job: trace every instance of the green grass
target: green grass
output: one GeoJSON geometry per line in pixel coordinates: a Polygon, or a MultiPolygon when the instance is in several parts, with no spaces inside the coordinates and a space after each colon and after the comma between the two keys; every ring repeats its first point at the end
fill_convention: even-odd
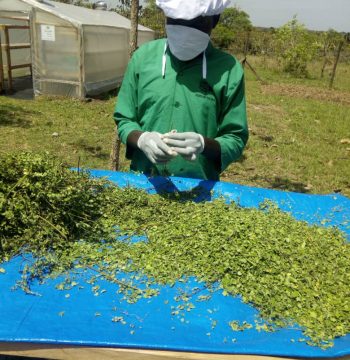
{"type": "MultiPolygon", "coordinates": [[[[260,76],[265,80],[269,82],[273,82],[293,84],[298,84],[321,88],[322,89],[328,89],[331,75],[333,68],[333,63],[326,66],[322,80],[321,78],[321,71],[323,63],[322,61],[316,61],[308,66],[308,75],[307,79],[296,77],[287,73],[283,73],[280,68],[280,67],[275,59],[270,57],[254,56],[248,56],[247,58],[250,64],[257,69],[260,76]]],[[[350,63],[339,63],[337,69],[333,88],[336,90],[350,92],[350,63]]],[[[242,56],[236,56],[241,60],[242,56]]],[[[252,78],[249,75],[248,78],[252,78]]]]}
{"type": "MultiPolygon", "coordinates": [[[[269,85],[261,85],[250,70],[246,69],[246,82],[250,140],[242,159],[228,168],[222,176],[222,180],[254,186],[314,193],[330,193],[337,191],[350,197],[350,144],[341,144],[341,139],[350,139],[350,64],[340,64],[335,82],[335,90],[328,91],[328,75],[323,79],[319,79],[321,64],[317,62],[310,67],[310,79],[296,79],[278,71],[274,62],[268,59],[248,57],[249,61],[269,85]]],[[[94,100],[90,102],[82,102],[77,100],[41,97],[34,101],[17,100],[1,96],[0,101],[0,152],[12,152],[22,150],[47,151],[64,159],[72,166],[109,169],[110,165],[110,153],[114,131],[112,115],[116,97],[111,97],[105,100],[94,100]]],[[[128,165],[122,148],[121,170],[128,171],[128,165]]]]}
{"type": "Polygon", "coordinates": [[[269,76],[269,71],[262,67],[256,58],[251,60],[262,78],[277,88],[273,92],[269,91],[270,87],[261,85],[255,78],[251,71],[247,70],[247,97],[250,132],[251,136],[243,161],[230,167],[226,174],[228,180],[245,184],[283,189],[301,192],[328,193],[336,191],[340,191],[349,196],[350,192],[350,144],[341,144],[340,141],[345,138],[350,138],[350,81],[345,75],[349,72],[350,66],[339,67],[338,78],[343,79],[342,86],[348,83],[347,91],[341,91],[337,90],[329,92],[326,85],[318,84],[318,91],[311,91],[311,96],[307,98],[310,87],[315,86],[315,79],[294,79],[281,74],[277,78],[275,74],[269,76]],[[277,90],[285,84],[289,84],[280,95],[277,90]],[[318,95],[324,92],[329,95],[319,100],[318,95]],[[328,97],[334,97],[331,102],[328,97]],[[297,91],[293,91],[295,85],[297,91]]]}
{"type": "Polygon", "coordinates": [[[87,103],[72,99],[39,97],[36,101],[18,100],[1,97],[0,120],[1,135],[0,142],[0,151],[5,152],[22,150],[47,151],[64,159],[72,166],[76,166],[96,168],[108,168],[112,141],[114,134],[114,125],[112,117],[115,101],[115,97],[105,101],[95,100],[87,103]]]}

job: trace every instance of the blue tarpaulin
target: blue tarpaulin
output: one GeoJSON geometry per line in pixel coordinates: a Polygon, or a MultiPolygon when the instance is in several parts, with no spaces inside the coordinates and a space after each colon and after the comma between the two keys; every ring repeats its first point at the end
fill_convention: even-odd
{"type": "MultiPolygon", "coordinates": [[[[103,280],[98,280],[99,292],[92,291],[92,286],[83,281],[69,290],[59,291],[54,287],[63,279],[49,280],[43,284],[33,284],[32,291],[38,295],[29,295],[18,289],[12,289],[26,262],[22,257],[16,257],[9,262],[0,265],[6,271],[0,274],[1,293],[0,302],[0,342],[26,342],[107,347],[170,350],[210,353],[249,354],[292,357],[334,357],[350,355],[350,334],[335,340],[334,347],[326,350],[306,344],[301,330],[296,328],[280,329],[274,332],[257,331],[254,327],[241,332],[233,332],[229,325],[230,321],[235,320],[254,324],[258,314],[257,310],[241,301],[239,297],[223,296],[220,291],[215,292],[205,301],[199,301],[199,297],[194,296],[192,300],[196,306],[190,311],[177,311],[179,304],[175,297],[181,292],[190,292],[194,289],[204,289],[204,284],[198,282],[193,278],[185,283],[180,282],[171,287],[167,286],[161,287],[160,295],[149,299],[142,299],[136,303],[131,304],[122,299],[123,295],[118,293],[116,285],[103,280]]],[[[201,190],[198,201],[209,200],[221,195],[246,207],[256,207],[266,199],[276,202],[281,209],[290,212],[296,219],[318,224],[327,219],[326,226],[338,226],[350,238],[350,199],[338,194],[324,195],[311,195],[256,188],[221,182],[204,181],[180,178],[149,178],[143,175],[94,170],[90,174],[95,177],[105,177],[121,186],[132,186],[145,189],[151,193],[178,190],[190,190],[199,186],[201,190]]],[[[199,294],[205,297],[206,289],[199,294]]]]}

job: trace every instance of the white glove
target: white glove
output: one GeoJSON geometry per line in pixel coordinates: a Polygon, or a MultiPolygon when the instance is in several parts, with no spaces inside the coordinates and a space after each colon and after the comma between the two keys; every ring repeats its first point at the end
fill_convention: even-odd
{"type": "Polygon", "coordinates": [[[177,156],[177,153],[171,149],[166,145],[162,139],[162,135],[157,132],[143,132],[139,138],[137,144],[138,148],[143,151],[149,160],[154,164],[158,164],[165,163],[171,160],[175,156],[177,156]]]}
{"type": "Polygon", "coordinates": [[[191,161],[195,161],[200,153],[202,153],[204,149],[204,140],[203,136],[199,134],[194,132],[190,132],[178,133],[175,131],[171,132],[163,135],[163,141],[173,150],[178,154],[185,158],[187,160],[191,161]]]}

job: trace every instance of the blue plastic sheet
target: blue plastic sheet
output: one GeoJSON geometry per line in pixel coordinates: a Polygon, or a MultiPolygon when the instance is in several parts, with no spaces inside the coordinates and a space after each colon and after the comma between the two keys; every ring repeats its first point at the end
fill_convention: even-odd
{"type": "MultiPolygon", "coordinates": [[[[350,355],[350,335],[336,339],[334,347],[326,350],[310,346],[298,340],[304,338],[301,331],[297,329],[283,329],[270,333],[263,331],[259,332],[254,328],[239,332],[232,332],[228,323],[233,320],[246,321],[253,324],[258,314],[257,310],[249,305],[242,303],[239,297],[222,296],[221,292],[215,292],[207,301],[199,301],[198,296],[206,296],[206,290],[201,291],[190,300],[196,305],[191,311],[177,311],[177,306],[182,304],[173,299],[181,292],[188,292],[204,288],[204,285],[191,278],[186,284],[180,282],[171,287],[163,286],[159,296],[149,299],[143,299],[135,304],[128,304],[117,291],[116,285],[101,280],[97,283],[100,287],[97,297],[91,286],[83,281],[70,290],[58,291],[55,287],[62,279],[51,280],[43,284],[33,284],[32,291],[41,295],[29,295],[20,290],[11,290],[14,284],[19,278],[25,262],[22,258],[18,257],[0,266],[6,271],[0,275],[1,292],[0,305],[0,342],[24,342],[111,347],[135,348],[235,354],[249,354],[294,357],[334,357],[350,355]]],[[[95,177],[105,177],[121,186],[132,186],[145,189],[151,193],[178,190],[189,190],[199,186],[203,189],[197,201],[210,200],[215,197],[223,196],[247,207],[256,207],[267,198],[274,201],[284,210],[289,212],[298,219],[320,224],[322,220],[329,220],[326,226],[337,226],[346,233],[350,240],[350,199],[337,194],[327,195],[310,195],[255,188],[227,183],[178,178],[148,178],[142,175],[93,170],[90,174],[95,177]]]]}

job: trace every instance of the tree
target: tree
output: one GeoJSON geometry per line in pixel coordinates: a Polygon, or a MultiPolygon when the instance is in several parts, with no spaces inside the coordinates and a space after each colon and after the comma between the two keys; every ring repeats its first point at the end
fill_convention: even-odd
{"type": "Polygon", "coordinates": [[[269,55],[269,57],[274,54],[273,35],[274,33],[272,29],[254,28],[251,33],[251,42],[250,53],[257,55],[263,55],[264,57],[264,61],[266,60],[269,55]]]}
{"type": "Polygon", "coordinates": [[[146,0],[145,3],[146,5],[142,8],[140,18],[140,23],[144,26],[150,28],[155,31],[155,38],[161,38],[165,37],[165,17],[163,11],[156,6],[155,0],[146,0]]]}
{"type": "Polygon", "coordinates": [[[236,46],[241,52],[245,45],[248,34],[252,29],[252,25],[248,14],[237,7],[232,8],[228,8],[224,10],[220,17],[220,20],[217,26],[213,31],[212,36],[212,40],[217,47],[227,49],[231,47],[234,42],[236,46]]]}
{"type": "Polygon", "coordinates": [[[237,32],[250,31],[252,28],[252,23],[251,23],[249,15],[247,13],[235,6],[235,7],[228,8],[224,10],[220,17],[220,23],[227,28],[231,29],[233,31],[237,32]]]}
{"type": "MultiPolygon", "coordinates": [[[[134,0],[119,0],[119,4],[114,8],[111,9],[111,11],[114,11],[130,20],[131,18],[131,13],[132,1],[134,0]]],[[[140,19],[143,7],[142,5],[138,4],[138,18],[140,19]]],[[[139,1],[138,1],[139,3],[141,2],[139,1]]]]}
{"type": "Polygon", "coordinates": [[[90,8],[92,8],[92,4],[87,0],[55,0],[55,1],[68,4],[79,6],[90,8]]]}
{"type": "Polygon", "coordinates": [[[131,0],[130,14],[131,26],[130,30],[129,49],[129,58],[131,58],[133,53],[137,48],[138,32],[138,28],[139,8],[139,0],[131,0]]]}
{"type": "Polygon", "coordinates": [[[228,49],[231,45],[235,38],[235,32],[226,26],[220,23],[219,23],[213,31],[211,38],[214,44],[218,47],[222,49],[228,49]]]}
{"type": "Polygon", "coordinates": [[[282,66],[284,71],[295,75],[304,77],[308,75],[307,68],[308,63],[315,57],[319,45],[308,31],[303,24],[299,23],[295,16],[292,20],[277,30],[275,34],[275,48],[277,57],[282,66]]]}

